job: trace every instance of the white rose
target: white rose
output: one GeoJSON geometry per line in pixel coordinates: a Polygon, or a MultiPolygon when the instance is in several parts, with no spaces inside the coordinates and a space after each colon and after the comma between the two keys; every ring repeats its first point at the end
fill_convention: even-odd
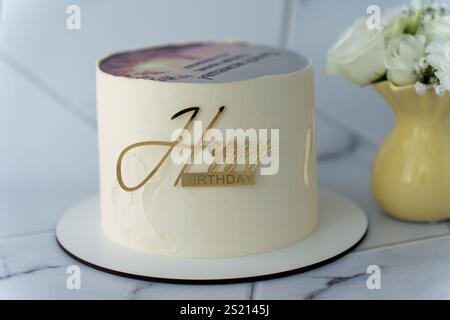
{"type": "Polygon", "coordinates": [[[418,79],[416,74],[414,71],[416,66],[425,55],[425,48],[426,40],[425,36],[418,34],[415,36],[408,34],[402,34],[388,41],[385,58],[385,65],[387,69],[387,79],[397,85],[406,85],[415,83],[418,79]]]}
{"type": "Polygon", "coordinates": [[[339,75],[357,84],[364,85],[368,85],[385,74],[386,70],[384,64],[384,53],[385,45],[383,31],[374,29],[370,30],[366,24],[366,19],[357,19],[350,28],[343,32],[336,43],[328,50],[328,61],[327,70],[329,74],[339,75]]]}
{"type": "Polygon", "coordinates": [[[450,91],[450,41],[433,41],[427,46],[426,51],[426,59],[427,63],[435,69],[435,74],[439,81],[439,85],[435,87],[436,93],[439,95],[443,95],[445,91],[450,91]]]}
{"type": "Polygon", "coordinates": [[[425,22],[423,27],[420,32],[422,33],[427,37],[427,41],[430,42],[434,40],[450,40],[450,16],[436,16],[435,18],[425,22]]]}

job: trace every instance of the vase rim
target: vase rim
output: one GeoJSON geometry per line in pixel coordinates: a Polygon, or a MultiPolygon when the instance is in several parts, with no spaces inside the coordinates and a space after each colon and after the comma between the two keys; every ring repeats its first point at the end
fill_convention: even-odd
{"type": "Polygon", "coordinates": [[[448,91],[447,90],[443,96],[438,96],[434,91],[430,90],[428,90],[425,94],[421,95],[417,93],[416,93],[415,84],[405,85],[403,85],[399,86],[388,80],[382,80],[384,81],[377,82],[371,85],[378,91],[383,91],[387,89],[392,92],[395,93],[404,93],[414,91],[414,94],[415,93],[420,96],[426,96],[430,95],[434,96],[438,98],[445,98],[443,97],[449,98],[450,96],[450,92],[448,91]]]}
{"type": "Polygon", "coordinates": [[[414,84],[404,85],[399,86],[388,80],[384,80],[373,84],[374,87],[384,87],[389,86],[390,90],[396,92],[403,91],[407,91],[414,90],[415,92],[415,86],[414,84]]]}

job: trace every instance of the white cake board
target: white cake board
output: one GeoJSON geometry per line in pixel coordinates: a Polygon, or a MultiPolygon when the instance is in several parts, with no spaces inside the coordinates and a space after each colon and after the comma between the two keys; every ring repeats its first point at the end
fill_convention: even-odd
{"type": "Polygon", "coordinates": [[[83,201],[66,212],[59,220],[56,230],[56,236],[59,244],[67,253],[79,261],[95,268],[119,275],[147,280],[168,282],[221,283],[262,280],[308,270],[333,260],[346,253],[359,243],[366,233],[368,224],[367,218],[363,211],[353,202],[333,192],[321,190],[320,195],[320,225],[314,233],[305,239],[291,246],[264,253],[240,257],[207,259],[201,258],[186,258],[155,255],[127,249],[107,239],[103,234],[100,223],[99,201],[97,196],[83,201]]]}

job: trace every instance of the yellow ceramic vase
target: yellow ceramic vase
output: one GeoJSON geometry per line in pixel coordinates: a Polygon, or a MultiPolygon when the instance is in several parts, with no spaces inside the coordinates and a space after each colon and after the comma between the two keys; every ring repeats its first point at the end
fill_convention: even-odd
{"type": "Polygon", "coordinates": [[[386,80],[374,85],[375,89],[386,99],[394,111],[396,118],[396,124],[393,130],[379,148],[372,167],[372,188],[374,196],[380,207],[396,218],[414,221],[436,221],[450,218],[450,95],[448,91],[444,97],[437,96],[432,92],[428,92],[424,95],[418,95],[413,85],[407,86],[396,86],[386,80]]]}

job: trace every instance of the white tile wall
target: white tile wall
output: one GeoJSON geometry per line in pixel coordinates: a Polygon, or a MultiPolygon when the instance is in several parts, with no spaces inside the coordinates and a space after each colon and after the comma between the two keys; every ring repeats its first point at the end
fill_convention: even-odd
{"type": "Polygon", "coordinates": [[[0,59],[0,148],[1,152],[0,159],[0,237],[45,230],[53,228],[57,217],[70,204],[94,192],[97,188],[98,177],[96,132],[90,127],[55,102],[4,61],[0,59]]]}
{"type": "Polygon", "coordinates": [[[14,185],[26,185],[32,181],[38,184],[49,184],[69,181],[73,184],[82,183],[95,180],[97,171],[96,158],[97,153],[96,132],[82,121],[66,111],[64,107],[57,104],[10,66],[0,59],[0,102],[2,106],[0,110],[0,126],[2,130],[0,137],[0,148],[5,152],[1,160],[2,167],[8,170],[0,170],[0,179],[14,185]]]}
{"type": "Polygon", "coordinates": [[[126,1],[122,0],[39,0],[35,1],[19,0],[6,0],[4,11],[5,15],[0,28],[0,49],[6,52],[77,108],[90,117],[95,118],[95,84],[94,79],[95,61],[110,52],[127,49],[174,42],[204,40],[239,39],[276,45],[278,43],[283,1],[267,0],[224,0],[159,0],[155,1],[139,0],[126,1]],[[66,8],[72,4],[77,4],[81,10],[81,30],[67,30],[66,25],[66,8]]]}

